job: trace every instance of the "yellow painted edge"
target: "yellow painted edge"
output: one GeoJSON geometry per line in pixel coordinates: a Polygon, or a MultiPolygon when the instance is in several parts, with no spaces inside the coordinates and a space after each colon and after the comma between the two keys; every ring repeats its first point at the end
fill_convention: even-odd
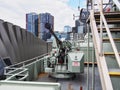
{"type": "Polygon", "coordinates": [[[109,75],[112,76],[120,76],[120,72],[109,72],[109,75]]]}
{"type": "MultiPolygon", "coordinates": [[[[114,41],[120,41],[120,38],[113,38],[114,41]]],[[[103,41],[109,41],[109,38],[103,38],[103,41]]]]}
{"type": "MultiPolygon", "coordinates": [[[[87,63],[92,64],[92,62],[91,62],[84,62],[84,64],[89,64],[87,63]]],[[[94,64],[97,64],[97,62],[94,62],[94,64]]]]}
{"type": "MultiPolygon", "coordinates": [[[[112,52],[104,52],[104,55],[114,55],[114,53],[112,52]]],[[[120,54],[120,53],[119,52],[119,54],[120,54]]]]}
{"type": "Polygon", "coordinates": [[[111,52],[106,52],[103,54],[107,55],[111,54],[109,55],[113,54],[112,55],[115,53],[111,52]]]}

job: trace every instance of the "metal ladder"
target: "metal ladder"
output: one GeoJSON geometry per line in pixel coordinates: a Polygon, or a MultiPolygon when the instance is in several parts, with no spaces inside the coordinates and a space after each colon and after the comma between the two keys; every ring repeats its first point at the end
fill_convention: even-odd
{"type": "Polygon", "coordinates": [[[102,0],[101,1],[101,3],[99,0],[99,12],[95,12],[93,7],[91,11],[90,12],[90,25],[93,37],[93,42],[94,44],[96,57],[98,65],[102,87],[103,90],[119,90],[120,88],[120,58],[119,54],[120,50],[120,24],[119,26],[120,20],[120,13],[119,11],[109,12],[103,12],[103,9],[102,4],[103,6],[102,0]],[[112,23],[113,26],[110,28],[109,28],[112,23]]]}

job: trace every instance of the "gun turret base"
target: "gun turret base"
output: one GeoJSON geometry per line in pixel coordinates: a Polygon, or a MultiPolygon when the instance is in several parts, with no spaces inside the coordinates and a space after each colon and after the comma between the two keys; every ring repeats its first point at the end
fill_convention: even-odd
{"type": "Polygon", "coordinates": [[[71,74],[70,72],[70,74],[66,73],[52,73],[48,75],[51,76],[49,77],[60,79],[64,79],[75,78],[75,74],[71,74]]]}

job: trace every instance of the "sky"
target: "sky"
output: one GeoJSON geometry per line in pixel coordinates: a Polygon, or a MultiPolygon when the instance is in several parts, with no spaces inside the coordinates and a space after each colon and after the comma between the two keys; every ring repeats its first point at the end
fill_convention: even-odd
{"type": "Polygon", "coordinates": [[[85,1],[87,0],[0,0],[0,19],[4,20],[5,21],[13,23],[15,25],[17,25],[23,28],[27,28],[25,27],[26,25],[26,13],[34,12],[38,14],[41,13],[45,13],[47,12],[54,16],[54,20],[55,26],[54,24],[55,31],[63,31],[64,26],[66,25],[70,25],[71,27],[75,25],[75,23],[74,25],[75,20],[73,20],[73,14],[75,14],[75,15],[79,13],[78,9],[77,8],[78,6],[83,7],[85,6],[85,1]]]}
{"type": "Polygon", "coordinates": [[[78,6],[82,8],[85,8],[86,6],[86,0],[68,0],[68,5],[73,8],[76,9],[78,8],[78,6]]]}

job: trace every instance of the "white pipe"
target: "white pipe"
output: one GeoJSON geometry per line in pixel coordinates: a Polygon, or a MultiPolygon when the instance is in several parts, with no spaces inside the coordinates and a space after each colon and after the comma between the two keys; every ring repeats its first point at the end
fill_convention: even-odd
{"type": "Polygon", "coordinates": [[[120,11],[120,2],[117,0],[113,0],[113,1],[120,11]]]}

